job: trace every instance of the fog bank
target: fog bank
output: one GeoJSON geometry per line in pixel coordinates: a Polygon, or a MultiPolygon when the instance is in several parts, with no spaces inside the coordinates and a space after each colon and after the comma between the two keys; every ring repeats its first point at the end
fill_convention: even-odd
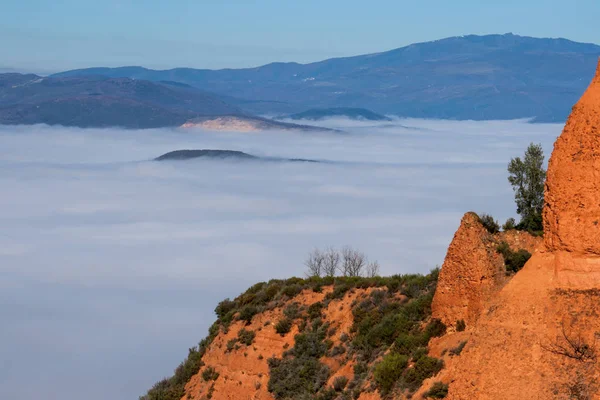
{"type": "Polygon", "coordinates": [[[256,132],[250,133],[189,131],[173,129],[137,131],[114,129],[81,129],[40,126],[0,127],[0,290],[0,315],[3,321],[0,342],[0,398],[19,400],[40,396],[64,399],[135,399],[161,377],[169,375],[191,347],[206,335],[217,302],[226,297],[234,297],[256,281],[304,275],[303,257],[314,247],[353,245],[380,262],[382,275],[427,271],[442,263],[447,246],[465,211],[489,212],[502,221],[515,214],[512,191],[507,181],[506,165],[511,157],[521,155],[530,142],[542,143],[547,156],[562,126],[512,121],[471,122],[410,120],[376,123],[330,120],[324,125],[344,129],[345,133],[256,132]],[[180,149],[213,149],[236,150],[263,157],[300,158],[328,161],[321,163],[300,163],[222,160],[150,161],[161,154],[180,149]]]}

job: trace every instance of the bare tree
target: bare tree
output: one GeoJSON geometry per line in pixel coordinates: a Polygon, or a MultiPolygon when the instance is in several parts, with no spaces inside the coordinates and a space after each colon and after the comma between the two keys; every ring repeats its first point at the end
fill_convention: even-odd
{"type": "Polygon", "coordinates": [[[334,277],[339,267],[340,260],[340,256],[337,250],[332,247],[330,247],[323,253],[324,257],[324,261],[323,270],[324,276],[330,277],[334,277]]]}
{"type": "Polygon", "coordinates": [[[308,257],[305,262],[307,269],[307,275],[310,277],[321,277],[324,271],[325,257],[324,253],[322,253],[319,249],[315,249],[310,253],[309,253],[308,257]]]}
{"type": "Polygon", "coordinates": [[[366,267],[366,276],[371,278],[374,277],[379,276],[380,268],[378,261],[373,261],[375,262],[370,262],[366,267]]]}
{"type": "Polygon", "coordinates": [[[366,256],[361,252],[350,247],[345,247],[342,251],[342,256],[343,260],[342,262],[341,271],[344,276],[350,277],[354,277],[361,276],[364,268],[367,262],[366,256]]]}
{"type": "Polygon", "coordinates": [[[570,361],[561,367],[564,375],[567,379],[554,383],[555,393],[557,399],[591,400],[598,391],[598,385],[595,376],[595,371],[597,367],[597,350],[595,336],[593,342],[587,342],[581,332],[574,334],[568,332],[563,323],[561,323],[561,335],[557,336],[555,341],[548,345],[540,345],[543,349],[553,354],[564,357],[570,361]]]}
{"type": "Polygon", "coordinates": [[[555,342],[545,346],[541,346],[546,350],[555,354],[564,356],[568,358],[582,362],[595,362],[597,358],[597,355],[595,342],[590,344],[586,342],[580,333],[576,335],[567,333],[563,323],[561,325],[561,330],[562,336],[557,338],[555,342]]]}

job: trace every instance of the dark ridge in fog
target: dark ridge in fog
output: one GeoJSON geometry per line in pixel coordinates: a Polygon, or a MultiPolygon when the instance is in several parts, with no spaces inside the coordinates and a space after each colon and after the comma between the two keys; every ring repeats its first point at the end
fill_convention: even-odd
{"type": "Polygon", "coordinates": [[[180,160],[186,160],[199,158],[220,159],[254,160],[271,161],[307,162],[313,162],[315,163],[320,162],[316,160],[297,158],[260,157],[239,151],[227,150],[220,150],[202,149],[200,150],[178,150],[166,153],[156,158],[155,161],[180,160]]]}

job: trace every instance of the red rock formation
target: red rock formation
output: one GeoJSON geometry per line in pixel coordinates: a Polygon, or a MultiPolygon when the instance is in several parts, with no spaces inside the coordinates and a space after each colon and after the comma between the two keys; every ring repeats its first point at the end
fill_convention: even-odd
{"type": "Polygon", "coordinates": [[[491,293],[505,280],[506,272],[502,256],[497,253],[495,249],[496,245],[492,235],[483,227],[475,213],[467,213],[463,217],[459,228],[455,234],[449,248],[439,276],[437,289],[432,304],[432,316],[441,320],[448,326],[454,326],[458,320],[463,320],[469,325],[476,321],[483,307],[491,293]]]}
{"type": "Polygon", "coordinates": [[[562,133],[555,143],[553,153],[550,159],[547,178],[544,214],[545,244],[550,251],[562,250],[575,253],[587,253],[600,255],[600,97],[600,63],[596,76],[583,96],[574,107],[562,133]]]}
{"type": "Polygon", "coordinates": [[[469,212],[462,218],[461,223],[450,245],[439,276],[438,285],[432,304],[432,316],[441,320],[448,326],[454,326],[458,320],[464,320],[468,325],[472,325],[478,318],[489,298],[495,294],[508,279],[502,256],[495,250],[500,242],[507,242],[514,251],[524,249],[532,253],[541,245],[541,239],[533,236],[526,232],[513,231],[503,232],[493,235],[486,230],[481,223],[477,214],[469,212]]]}
{"type": "Polygon", "coordinates": [[[450,384],[448,399],[599,399],[598,393],[600,348],[596,345],[600,324],[599,306],[600,302],[600,231],[596,224],[600,216],[600,194],[598,188],[600,140],[600,66],[598,74],[580,101],[574,108],[563,133],[556,143],[549,166],[546,188],[546,202],[544,212],[545,250],[536,252],[527,264],[498,294],[485,308],[476,325],[460,358],[448,373],[450,384]],[[597,358],[583,361],[552,351],[558,345],[568,348],[565,336],[573,342],[587,345],[597,358]]]}

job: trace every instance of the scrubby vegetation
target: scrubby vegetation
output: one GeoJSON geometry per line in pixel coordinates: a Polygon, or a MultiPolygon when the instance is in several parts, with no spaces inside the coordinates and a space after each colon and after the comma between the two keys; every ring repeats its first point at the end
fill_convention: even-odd
{"type": "Polygon", "coordinates": [[[374,377],[382,395],[386,395],[393,389],[396,384],[397,380],[401,377],[403,372],[408,365],[409,358],[403,355],[391,353],[385,356],[383,360],[375,367],[374,377]]]}
{"type": "Polygon", "coordinates": [[[428,392],[426,392],[424,396],[427,398],[440,399],[444,398],[447,396],[448,392],[448,385],[443,383],[444,382],[435,382],[432,386],[428,392]]]}
{"type": "Polygon", "coordinates": [[[522,269],[525,264],[529,259],[532,255],[527,250],[521,249],[515,252],[516,251],[511,250],[509,245],[505,242],[501,242],[497,247],[497,251],[503,256],[505,263],[507,273],[515,273],[522,269]]]}
{"type": "Polygon", "coordinates": [[[202,371],[202,377],[205,382],[212,381],[218,379],[219,375],[214,368],[209,366],[202,371]]]}
{"type": "MultiPolygon", "coordinates": [[[[256,314],[279,308],[284,314],[275,325],[275,330],[282,335],[289,333],[294,325],[298,327],[293,346],[280,357],[267,360],[270,371],[268,389],[276,399],[299,398],[334,399],[340,397],[349,399],[358,397],[367,379],[373,376],[374,386],[382,392],[404,391],[411,392],[419,387],[423,379],[436,373],[442,365],[441,361],[427,357],[427,345],[430,338],[444,334],[446,327],[439,321],[431,319],[431,304],[439,273],[437,269],[426,275],[397,275],[390,277],[328,276],[303,279],[295,278],[258,283],[233,300],[227,299],[218,304],[215,310],[218,319],[210,329],[209,336],[196,347],[191,349],[187,359],[177,368],[173,377],[158,382],[141,400],[179,400],[184,394],[185,384],[198,372],[212,382],[218,378],[217,372],[203,365],[201,360],[208,346],[220,331],[227,332],[234,320],[250,324],[256,314]],[[350,331],[340,333],[340,343],[334,346],[332,338],[337,332],[323,318],[323,311],[330,303],[357,289],[370,289],[351,304],[353,323],[350,331]],[[330,369],[319,360],[324,355],[337,358],[342,362],[354,361],[354,377],[349,381],[337,378],[329,388],[326,384],[330,376],[330,369]],[[292,301],[302,291],[321,292],[327,286],[334,286],[323,301],[304,306],[292,301]],[[390,372],[389,365],[395,365],[394,372],[390,372]],[[384,361],[375,361],[385,354],[384,361]]],[[[227,346],[230,351],[253,343],[256,332],[243,327],[227,346]]]]}
{"type": "Polygon", "coordinates": [[[328,345],[325,341],[328,326],[319,319],[315,319],[305,331],[296,335],[294,347],[285,353],[283,359],[272,358],[268,360],[270,375],[268,389],[276,399],[283,399],[300,398],[304,396],[313,396],[323,387],[329,377],[329,368],[318,360],[328,351],[328,345]]]}
{"type": "Polygon", "coordinates": [[[276,332],[281,335],[283,336],[286,334],[290,332],[292,325],[292,321],[288,318],[287,317],[282,319],[275,325],[276,332]]]}
{"type": "Polygon", "coordinates": [[[489,233],[494,234],[499,232],[500,230],[500,226],[496,220],[490,215],[485,213],[483,213],[479,215],[479,220],[484,227],[489,233]]]}
{"type": "Polygon", "coordinates": [[[506,220],[502,227],[503,231],[508,231],[516,229],[517,224],[514,218],[511,217],[506,220]]]}

